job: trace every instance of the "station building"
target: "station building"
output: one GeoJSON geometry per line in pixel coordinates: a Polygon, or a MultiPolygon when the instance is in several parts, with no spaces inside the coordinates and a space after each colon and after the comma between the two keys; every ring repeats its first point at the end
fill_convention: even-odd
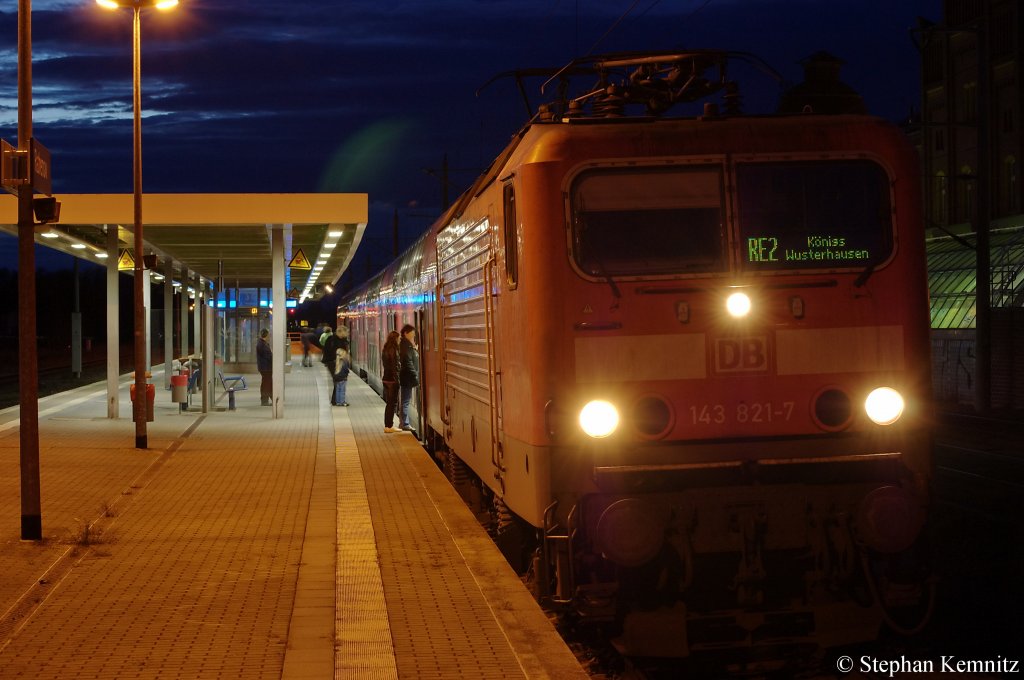
{"type": "Polygon", "coordinates": [[[943,0],[941,20],[933,25],[924,21],[915,35],[922,54],[922,105],[919,144],[921,150],[933,340],[934,388],[939,401],[970,404],[973,398],[976,314],[975,306],[977,225],[982,218],[987,222],[990,245],[991,298],[992,407],[998,409],[1024,409],[1024,187],[1021,176],[1024,159],[1024,6],[1015,0],[943,0]],[[979,140],[988,140],[983,153],[979,155],[979,140]],[[979,191],[989,199],[979,206],[979,191]]]}

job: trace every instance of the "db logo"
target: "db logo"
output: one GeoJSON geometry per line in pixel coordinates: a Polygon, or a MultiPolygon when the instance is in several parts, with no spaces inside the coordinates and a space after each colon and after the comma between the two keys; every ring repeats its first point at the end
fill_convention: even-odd
{"type": "Polygon", "coordinates": [[[716,372],[721,373],[754,372],[764,372],[768,370],[768,344],[766,336],[749,336],[747,337],[738,337],[720,338],[715,341],[714,348],[714,364],[716,372]]]}

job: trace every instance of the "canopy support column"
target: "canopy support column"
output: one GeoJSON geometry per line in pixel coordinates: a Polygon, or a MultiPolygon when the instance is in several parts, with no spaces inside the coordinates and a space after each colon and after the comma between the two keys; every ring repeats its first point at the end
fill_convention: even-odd
{"type": "MultiPolygon", "coordinates": [[[[145,373],[151,373],[152,369],[152,287],[151,271],[145,267],[144,262],[141,269],[136,269],[136,274],[142,275],[143,305],[145,315],[144,320],[145,354],[145,373]]],[[[150,380],[147,378],[146,383],[150,380]]]]}
{"type": "Polygon", "coordinates": [[[203,299],[201,294],[202,278],[196,272],[193,284],[193,290],[194,294],[193,305],[193,315],[192,344],[195,356],[201,356],[203,351],[201,343],[201,319],[203,299]]]}
{"type": "Polygon", "coordinates": [[[272,226],[271,234],[272,280],[272,348],[274,361],[272,367],[272,406],[273,418],[278,419],[284,417],[284,372],[285,362],[290,360],[290,347],[286,347],[287,340],[286,335],[287,313],[285,297],[285,270],[284,225],[277,224],[272,226]]]}
{"type": "Polygon", "coordinates": [[[203,412],[208,414],[213,408],[214,387],[217,375],[216,357],[214,350],[214,335],[215,323],[214,306],[215,298],[209,294],[209,290],[204,287],[204,294],[201,306],[198,301],[195,308],[202,310],[201,331],[202,344],[203,412]]]}
{"type": "Polygon", "coordinates": [[[173,332],[173,299],[174,295],[173,286],[173,275],[174,263],[169,257],[165,262],[163,287],[164,291],[164,379],[165,389],[169,390],[172,371],[174,353],[173,332]]]}
{"type": "Polygon", "coordinates": [[[119,398],[118,385],[120,366],[119,316],[118,225],[108,224],[106,238],[107,253],[106,290],[106,355],[107,377],[107,419],[117,419],[119,415],[119,398]]]}
{"type": "Polygon", "coordinates": [[[180,308],[179,312],[180,322],[180,331],[179,335],[180,345],[180,357],[187,357],[189,353],[189,335],[188,301],[189,299],[187,290],[189,285],[189,274],[188,269],[183,266],[181,271],[180,282],[180,308]]]}

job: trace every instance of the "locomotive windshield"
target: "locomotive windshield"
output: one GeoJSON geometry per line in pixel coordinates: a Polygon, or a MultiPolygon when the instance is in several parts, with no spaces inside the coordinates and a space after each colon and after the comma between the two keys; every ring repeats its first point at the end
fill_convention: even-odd
{"type": "Polygon", "coordinates": [[[740,267],[748,271],[812,269],[865,268],[885,261],[891,253],[893,240],[889,180],[882,166],[866,160],[816,162],[740,163],[736,167],[739,234],[741,239],[740,267]]]}
{"type": "Polygon", "coordinates": [[[576,178],[571,187],[573,249],[578,266],[586,273],[599,277],[721,271],[725,268],[724,208],[722,172],[717,166],[662,168],[605,168],[586,171],[576,178]]]}

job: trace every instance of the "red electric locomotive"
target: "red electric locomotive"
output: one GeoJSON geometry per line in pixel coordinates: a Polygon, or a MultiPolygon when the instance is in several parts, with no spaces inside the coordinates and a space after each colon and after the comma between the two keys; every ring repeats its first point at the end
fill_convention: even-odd
{"type": "Polygon", "coordinates": [[[492,511],[500,544],[515,558],[523,539],[535,539],[531,562],[539,597],[584,615],[618,621],[622,649],[644,656],[685,656],[701,650],[842,645],[874,638],[884,620],[899,628],[894,607],[926,607],[916,553],[928,503],[930,444],[926,423],[929,371],[928,308],[916,153],[898,128],[856,110],[859,100],[836,83],[799,85],[783,98],[790,113],[750,117],[736,111],[737,92],[724,76],[728,53],[703,51],[678,54],[627,54],[583,60],[558,73],[567,78],[587,69],[599,82],[581,97],[543,108],[464,195],[412,248],[342,303],[338,315],[352,330],[354,364],[379,391],[379,349],[387,332],[409,321],[418,327],[422,364],[416,430],[467,498],[492,511]],[[672,119],[661,114],[671,103],[695,101],[720,90],[726,94],[722,112],[706,103],[703,115],[672,119]],[[641,116],[624,115],[637,102],[646,108],[641,116]]]}

